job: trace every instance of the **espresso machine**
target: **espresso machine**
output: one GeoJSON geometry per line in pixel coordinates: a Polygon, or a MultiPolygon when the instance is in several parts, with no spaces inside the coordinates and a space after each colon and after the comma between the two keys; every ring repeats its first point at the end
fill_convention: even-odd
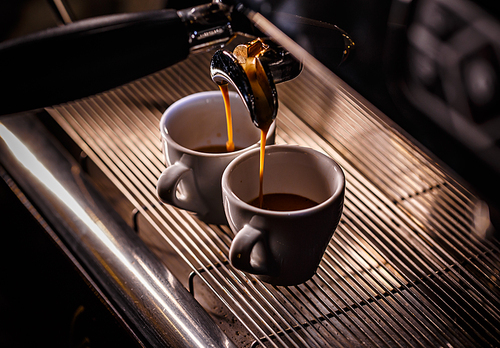
{"type": "MultiPolygon", "coordinates": [[[[92,341],[96,345],[198,347],[298,347],[377,346],[470,347],[499,345],[500,265],[498,230],[500,156],[498,102],[500,24],[497,10],[487,1],[414,0],[354,1],[247,1],[219,1],[167,2],[167,8],[74,20],[64,2],[51,1],[64,24],[0,43],[0,81],[4,87],[0,104],[0,167],[5,241],[1,250],[3,271],[10,286],[0,299],[12,296],[20,304],[5,311],[12,318],[25,308],[35,308],[31,317],[38,321],[53,310],[72,346],[92,341]],[[276,143],[311,147],[328,155],[341,165],[347,178],[344,214],[313,279],[293,287],[271,286],[230,266],[227,255],[234,235],[228,226],[207,224],[185,211],[161,203],[156,195],[156,182],[164,167],[158,124],[163,111],[182,97],[227,83],[240,95],[254,124],[258,125],[254,92],[239,63],[248,56],[258,57],[270,116],[277,121],[276,143]]],[[[51,339],[46,328],[40,339],[51,339]]]]}

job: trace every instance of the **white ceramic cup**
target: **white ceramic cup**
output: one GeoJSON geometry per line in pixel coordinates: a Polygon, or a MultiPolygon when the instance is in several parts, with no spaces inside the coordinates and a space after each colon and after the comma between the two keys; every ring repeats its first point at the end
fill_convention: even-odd
{"type": "Polygon", "coordinates": [[[234,267],[248,273],[254,274],[263,281],[275,285],[297,285],[310,279],[315,273],[338,224],[342,213],[345,187],[345,178],[341,167],[332,159],[310,148],[288,145],[266,146],[264,166],[263,193],[291,193],[311,199],[319,204],[311,208],[292,211],[274,211],[261,209],[247,203],[259,195],[259,149],[252,150],[241,155],[228,165],[223,174],[222,184],[224,207],[229,225],[235,235],[230,248],[229,259],[234,267]]]}
{"type": "MultiPolygon", "coordinates": [[[[227,124],[223,98],[220,91],[210,91],[190,95],[177,101],[167,108],[160,121],[160,126],[164,158],[167,167],[158,179],[157,188],[157,194],[162,202],[193,212],[199,218],[206,223],[221,224],[227,224],[223,209],[221,191],[221,179],[223,171],[230,162],[239,155],[251,149],[259,147],[261,134],[259,129],[255,127],[248,112],[238,94],[230,91],[230,98],[233,128],[233,139],[235,146],[243,149],[227,153],[206,153],[195,150],[199,148],[211,145],[225,145],[227,140],[227,124]]],[[[268,132],[266,144],[273,144],[275,137],[275,124],[273,123],[268,132]]]]}

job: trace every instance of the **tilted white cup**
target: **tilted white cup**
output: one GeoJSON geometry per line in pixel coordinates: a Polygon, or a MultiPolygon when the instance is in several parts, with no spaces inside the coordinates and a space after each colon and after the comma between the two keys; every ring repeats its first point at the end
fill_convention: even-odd
{"type": "MultiPolygon", "coordinates": [[[[238,94],[230,91],[230,99],[233,127],[233,139],[236,146],[244,149],[227,153],[207,153],[194,150],[202,147],[212,145],[225,145],[227,140],[227,124],[223,98],[220,91],[210,91],[190,95],[177,101],[167,108],[160,121],[160,126],[164,158],[167,167],[158,179],[157,188],[157,194],[162,202],[193,212],[199,218],[206,223],[221,224],[227,224],[223,209],[221,190],[221,179],[223,171],[230,162],[239,155],[254,148],[259,148],[261,134],[259,129],[255,127],[248,112],[238,94]]],[[[266,144],[274,144],[275,134],[275,124],[273,123],[268,132],[266,144]]]]}
{"type": "Polygon", "coordinates": [[[313,276],[334,233],[342,214],[345,188],[345,178],[341,167],[332,159],[310,148],[288,145],[275,145],[266,147],[264,166],[263,193],[289,193],[308,198],[318,203],[315,207],[292,211],[274,211],[258,208],[249,204],[259,193],[259,150],[255,149],[241,155],[228,165],[222,177],[222,184],[224,207],[229,225],[235,236],[231,244],[229,256],[231,264],[236,268],[255,275],[262,280],[273,285],[295,285],[305,282],[313,276]]]}

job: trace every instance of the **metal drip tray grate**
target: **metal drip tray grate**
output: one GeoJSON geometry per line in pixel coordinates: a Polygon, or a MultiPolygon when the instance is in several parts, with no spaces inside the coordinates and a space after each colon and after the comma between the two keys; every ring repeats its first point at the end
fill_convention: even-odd
{"type": "MultiPolygon", "coordinates": [[[[475,232],[473,214],[480,202],[451,178],[426,156],[387,125],[362,102],[336,80],[331,85],[315,84],[310,72],[304,71],[298,79],[278,86],[280,105],[278,120],[277,142],[313,147],[332,157],[344,168],[347,184],[343,217],[316,275],[310,281],[295,287],[272,287],[234,269],[228,263],[227,256],[233,234],[227,227],[203,224],[186,212],[157,202],[155,182],[164,168],[158,124],[163,111],[177,99],[193,93],[217,88],[208,77],[209,55],[200,54],[154,75],[105,93],[48,109],[50,114],[102,171],[138,213],[140,237],[194,295],[215,321],[238,346],[301,347],[363,346],[370,347],[425,347],[500,346],[500,258],[498,241],[481,239],[475,232]]],[[[120,211],[120,198],[115,198],[116,209],[120,211]]]]}

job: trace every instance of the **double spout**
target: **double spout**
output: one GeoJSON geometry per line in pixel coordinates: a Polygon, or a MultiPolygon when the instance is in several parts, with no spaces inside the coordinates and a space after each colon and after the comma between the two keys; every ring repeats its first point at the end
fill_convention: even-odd
{"type": "Polygon", "coordinates": [[[300,74],[303,65],[287,51],[269,40],[258,38],[248,43],[239,45],[231,52],[224,50],[217,50],[211,59],[210,68],[211,78],[217,85],[231,84],[237,91],[248,110],[253,123],[259,128],[263,129],[268,127],[276,117],[278,108],[278,99],[275,84],[293,79],[300,74]]]}

